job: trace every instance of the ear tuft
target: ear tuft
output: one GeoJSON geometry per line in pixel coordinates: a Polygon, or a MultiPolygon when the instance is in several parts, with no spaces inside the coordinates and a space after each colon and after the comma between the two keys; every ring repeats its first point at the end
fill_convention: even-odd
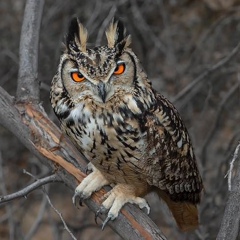
{"type": "Polygon", "coordinates": [[[116,42],[119,43],[126,37],[126,30],[122,21],[118,20],[116,21],[117,29],[116,27],[117,32],[116,33],[116,42]]]}
{"type": "Polygon", "coordinates": [[[86,52],[87,40],[88,34],[86,29],[79,21],[76,17],[72,19],[69,25],[68,32],[66,38],[66,45],[68,49],[77,52],[79,51],[86,52]]]}
{"type": "Polygon", "coordinates": [[[117,25],[115,21],[114,23],[114,18],[110,23],[109,27],[108,28],[105,33],[106,33],[107,40],[108,42],[108,46],[109,48],[113,48],[115,46],[116,38],[117,25]]]}
{"type": "Polygon", "coordinates": [[[122,51],[124,48],[129,46],[131,42],[130,37],[130,35],[126,35],[126,30],[123,23],[119,20],[115,20],[113,19],[110,24],[107,30],[106,31],[106,35],[108,43],[108,47],[111,48],[115,47],[120,51],[122,51]]]}
{"type": "Polygon", "coordinates": [[[66,36],[66,45],[68,46],[72,44],[75,40],[76,33],[78,32],[78,20],[76,17],[72,19],[70,23],[68,28],[68,32],[66,36]]]}
{"type": "Polygon", "coordinates": [[[88,33],[86,28],[80,23],[79,24],[79,34],[81,49],[82,52],[86,52],[88,33]]]}

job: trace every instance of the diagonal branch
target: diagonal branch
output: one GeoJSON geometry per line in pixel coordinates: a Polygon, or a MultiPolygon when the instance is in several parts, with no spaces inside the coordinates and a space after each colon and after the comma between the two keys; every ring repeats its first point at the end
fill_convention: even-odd
{"type": "Polygon", "coordinates": [[[40,27],[41,20],[44,3],[44,0],[37,0],[39,1],[31,0],[27,0],[25,8],[23,23],[21,33],[19,53],[20,58],[19,67],[18,77],[17,96],[17,101],[23,102],[28,100],[34,102],[39,102],[39,95],[40,89],[39,87],[40,83],[37,76],[38,70],[38,47],[40,27]]]}
{"type": "Polygon", "coordinates": [[[31,227],[25,237],[24,240],[28,240],[33,239],[34,234],[35,234],[41,225],[41,223],[43,220],[44,215],[47,208],[47,199],[45,195],[43,195],[43,198],[39,209],[38,214],[31,227]]]}
{"type": "Polygon", "coordinates": [[[70,230],[68,226],[63,218],[61,213],[59,212],[57,208],[55,208],[51,201],[49,196],[45,190],[43,188],[42,190],[45,194],[47,200],[52,209],[54,210],[61,220],[65,230],[67,231],[73,240],[77,240],[76,238],[70,230]]]}
{"type": "Polygon", "coordinates": [[[41,179],[36,180],[34,183],[33,183],[19,191],[5,196],[0,197],[0,204],[6,202],[22,197],[25,197],[30,193],[36,189],[46,184],[53,182],[62,182],[62,180],[55,174],[52,175],[41,179]]]}
{"type": "MultiPolygon", "coordinates": [[[[45,197],[43,199],[42,205],[37,218],[35,222],[25,238],[25,240],[32,239],[32,237],[34,233],[37,229],[41,221],[45,207],[46,207],[45,203],[48,202],[51,207],[56,213],[60,218],[64,226],[64,228],[70,235],[72,239],[77,240],[73,234],[68,227],[60,212],[56,209],[52,203],[48,194],[48,190],[43,186],[41,186],[41,189],[44,194],[45,197]]],[[[25,173],[29,175],[38,181],[42,180],[44,179],[39,179],[30,173],[24,170],[24,174],[25,173]]],[[[57,178],[57,180],[60,180],[56,174],[53,175],[49,177],[48,177],[51,183],[51,178],[57,178]]]]}

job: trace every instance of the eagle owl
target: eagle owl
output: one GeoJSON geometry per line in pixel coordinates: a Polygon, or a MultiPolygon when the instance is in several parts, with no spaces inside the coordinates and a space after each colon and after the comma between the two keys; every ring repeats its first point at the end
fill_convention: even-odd
{"type": "Polygon", "coordinates": [[[150,211],[149,205],[143,197],[150,192],[156,192],[160,198],[165,201],[172,213],[180,229],[184,231],[195,229],[198,225],[198,212],[197,205],[200,201],[201,191],[203,187],[189,135],[176,109],[167,99],[152,88],[151,83],[130,46],[131,39],[121,22],[113,20],[106,31],[107,45],[95,47],[91,49],[87,47],[87,31],[76,17],[71,21],[66,38],[66,48],[61,57],[57,72],[52,81],[50,98],[53,109],[61,124],[62,131],[67,134],[85,157],[90,161],[88,168],[93,171],[76,188],[73,200],[74,204],[77,196],[82,200],[90,197],[92,193],[107,185],[113,186],[112,190],[106,194],[100,211],[108,211],[107,217],[103,224],[103,228],[107,222],[116,218],[124,204],[129,203],[137,204],[141,208],[145,208],[150,211]]]}

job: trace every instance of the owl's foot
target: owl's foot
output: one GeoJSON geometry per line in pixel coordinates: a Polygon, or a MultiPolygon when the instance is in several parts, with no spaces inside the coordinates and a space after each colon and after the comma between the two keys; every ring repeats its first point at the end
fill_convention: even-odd
{"type": "Polygon", "coordinates": [[[147,214],[151,213],[150,212],[150,208],[147,202],[144,198],[138,197],[135,194],[135,188],[132,186],[125,184],[118,184],[109,192],[105,195],[106,200],[102,203],[102,205],[98,211],[96,215],[95,220],[96,221],[99,214],[108,212],[107,218],[105,220],[102,225],[102,230],[103,230],[107,223],[111,220],[111,221],[117,218],[122,207],[127,203],[135,204],[139,206],[140,209],[146,208],[147,214]]]}
{"type": "Polygon", "coordinates": [[[84,173],[87,175],[91,173],[92,171],[93,173],[93,168],[95,168],[93,164],[92,163],[88,163],[86,167],[84,169],[84,173]]]}
{"type": "Polygon", "coordinates": [[[84,178],[83,181],[79,184],[75,190],[75,193],[72,199],[74,205],[77,206],[77,199],[79,199],[79,205],[82,206],[82,203],[83,201],[91,196],[93,192],[100,190],[103,186],[108,185],[109,185],[109,183],[102,174],[93,164],[89,163],[87,167],[87,171],[92,171],[89,175],[84,178]]]}

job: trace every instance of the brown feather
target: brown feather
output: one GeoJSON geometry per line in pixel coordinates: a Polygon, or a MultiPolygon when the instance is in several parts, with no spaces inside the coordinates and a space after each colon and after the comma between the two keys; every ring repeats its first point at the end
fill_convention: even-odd
{"type": "Polygon", "coordinates": [[[108,47],[111,48],[113,48],[115,44],[116,39],[117,23],[112,21],[109,26],[105,33],[107,38],[108,43],[108,47]]]}
{"type": "Polygon", "coordinates": [[[171,211],[174,218],[179,228],[183,231],[192,231],[198,228],[199,223],[198,216],[198,210],[196,205],[188,202],[178,202],[172,201],[168,195],[164,192],[160,190],[157,191],[159,197],[165,201],[168,207],[171,211]]]}
{"type": "Polygon", "coordinates": [[[80,23],[79,24],[79,34],[80,44],[81,50],[82,52],[86,52],[87,41],[88,35],[87,29],[80,23]]]}

